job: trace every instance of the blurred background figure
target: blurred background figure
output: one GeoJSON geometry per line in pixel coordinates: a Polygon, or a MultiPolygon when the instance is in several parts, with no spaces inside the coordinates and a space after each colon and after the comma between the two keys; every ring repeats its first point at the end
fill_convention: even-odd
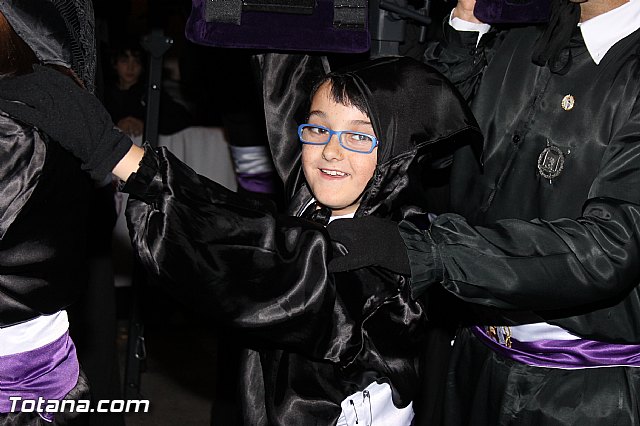
{"type": "MultiPolygon", "coordinates": [[[[146,71],[147,54],[135,37],[130,37],[112,47],[110,54],[110,67],[104,71],[112,71],[105,76],[104,97],[103,101],[114,122],[122,131],[133,137],[142,136],[144,131],[144,121],[146,117],[147,88],[146,71]]],[[[159,133],[163,135],[173,134],[192,125],[194,121],[187,108],[175,100],[162,88],[160,102],[159,133]]]]}

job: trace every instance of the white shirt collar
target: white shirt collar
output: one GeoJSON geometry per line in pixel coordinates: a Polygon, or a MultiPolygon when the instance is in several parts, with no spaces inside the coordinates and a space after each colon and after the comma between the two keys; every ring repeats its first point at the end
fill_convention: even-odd
{"type": "Polygon", "coordinates": [[[329,222],[330,223],[334,220],[338,219],[342,219],[353,218],[355,213],[348,213],[350,214],[340,215],[334,215],[330,217],[329,222]]]}
{"type": "Polygon", "coordinates": [[[592,58],[596,64],[599,64],[607,52],[618,42],[640,28],[640,0],[630,0],[629,2],[617,8],[579,24],[586,46],[592,58]]]}

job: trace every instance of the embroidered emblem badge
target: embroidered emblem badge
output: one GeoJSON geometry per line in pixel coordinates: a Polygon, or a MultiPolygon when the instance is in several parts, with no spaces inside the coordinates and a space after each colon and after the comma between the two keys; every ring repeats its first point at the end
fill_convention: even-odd
{"type": "Polygon", "coordinates": [[[510,349],[512,345],[511,335],[512,336],[511,328],[507,326],[486,326],[486,332],[489,337],[498,343],[510,349]]]}
{"type": "Polygon", "coordinates": [[[544,178],[549,180],[549,184],[555,178],[559,176],[563,169],[566,157],[570,153],[569,149],[566,154],[558,147],[551,144],[547,139],[547,145],[540,154],[538,158],[537,167],[540,175],[544,178]]]}
{"type": "Polygon", "coordinates": [[[566,111],[572,110],[575,104],[575,98],[570,94],[568,94],[563,97],[561,104],[562,108],[566,111]]]}

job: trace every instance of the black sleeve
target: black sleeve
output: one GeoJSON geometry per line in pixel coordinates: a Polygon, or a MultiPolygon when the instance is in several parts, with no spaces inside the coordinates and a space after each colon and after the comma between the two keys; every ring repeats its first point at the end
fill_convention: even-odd
{"type": "Polygon", "coordinates": [[[153,279],[167,287],[174,295],[200,313],[221,319],[262,345],[301,352],[315,358],[338,362],[359,350],[361,338],[354,330],[353,322],[336,290],[333,276],[328,273],[327,264],[332,249],[324,228],[304,219],[278,215],[275,206],[267,200],[238,195],[195,173],[164,148],[156,152],[147,148],[141,167],[127,182],[123,190],[130,193],[127,217],[135,251],[153,279]]]}
{"type": "Polygon", "coordinates": [[[448,14],[442,24],[443,28],[441,39],[433,41],[428,44],[424,54],[424,62],[442,72],[456,87],[467,100],[472,99],[476,91],[485,69],[496,47],[496,33],[493,29],[488,33],[483,35],[478,44],[478,32],[472,31],[458,31],[449,24],[448,14]]]}
{"type": "Polygon", "coordinates": [[[539,219],[528,221],[513,219],[500,220],[489,226],[472,226],[461,216],[453,214],[441,214],[426,231],[406,222],[401,224],[400,229],[409,253],[414,289],[418,293],[435,282],[439,282],[448,290],[463,299],[471,302],[502,309],[539,311],[544,310],[569,309],[609,300],[619,300],[635,290],[640,278],[640,270],[637,264],[640,257],[640,146],[640,105],[637,101],[625,125],[616,132],[609,143],[600,163],[599,171],[592,183],[580,217],[547,221],[539,219]]]}

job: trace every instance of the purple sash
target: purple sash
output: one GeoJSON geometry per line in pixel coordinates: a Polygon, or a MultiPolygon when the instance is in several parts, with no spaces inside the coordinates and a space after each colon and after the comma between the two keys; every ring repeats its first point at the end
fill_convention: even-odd
{"type": "MultiPolygon", "coordinates": [[[[18,396],[24,399],[36,400],[40,397],[46,400],[61,400],[75,387],[79,374],[79,364],[77,359],[75,347],[67,331],[61,337],[50,343],[34,350],[0,357],[0,413],[7,413],[11,411],[12,401],[8,398],[18,396]]],[[[47,413],[38,413],[46,419],[51,420],[47,413]]],[[[19,401],[16,405],[16,409],[20,411],[21,405],[19,401]]]]}
{"type": "Polygon", "coordinates": [[[550,368],[573,369],[596,367],[623,366],[640,367],[640,345],[606,343],[597,341],[583,339],[571,340],[541,340],[530,342],[523,342],[512,339],[510,348],[490,338],[482,327],[475,326],[469,329],[487,346],[504,357],[527,365],[550,368]]]}

